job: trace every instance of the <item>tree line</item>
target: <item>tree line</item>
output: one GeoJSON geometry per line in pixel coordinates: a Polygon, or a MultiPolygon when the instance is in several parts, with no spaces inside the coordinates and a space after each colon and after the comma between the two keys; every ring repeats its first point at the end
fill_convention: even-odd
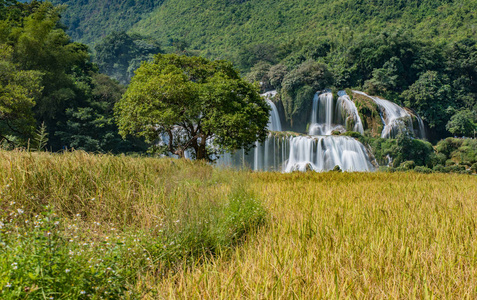
{"type": "Polygon", "coordinates": [[[65,28],[60,21],[61,8],[53,6],[50,2],[33,1],[29,3],[21,3],[11,0],[1,0],[0,5],[0,139],[3,147],[9,148],[21,146],[32,148],[38,139],[39,129],[43,125],[42,140],[48,139],[47,148],[54,151],[72,148],[90,151],[117,153],[135,151],[143,151],[147,148],[143,141],[134,138],[122,139],[118,133],[118,128],[114,121],[113,107],[122,96],[126,88],[104,74],[99,73],[98,66],[93,63],[87,46],[73,41],[65,32],[65,28]]]}

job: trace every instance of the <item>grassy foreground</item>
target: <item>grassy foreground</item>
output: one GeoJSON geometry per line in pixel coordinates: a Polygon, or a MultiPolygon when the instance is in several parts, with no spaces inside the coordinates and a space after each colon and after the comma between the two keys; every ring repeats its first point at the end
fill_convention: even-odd
{"type": "Polygon", "coordinates": [[[105,155],[91,155],[81,152],[54,154],[0,151],[0,299],[137,299],[149,292],[148,287],[142,284],[142,277],[159,279],[191,265],[199,265],[208,257],[225,254],[242,242],[248,233],[256,229],[264,222],[265,211],[245,183],[245,174],[232,171],[217,172],[210,165],[182,160],[122,157],[105,155]]]}
{"type": "Polygon", "coordinates": [[[160,296],[167,298],[197,299],[201,298],[298,299],[362,299],[475,299],[477,295],[477,177],[465,175],[402,173],[370,173],[366,174],[329,172],[321,174],[313,173],[280,174],[262,173],[255,174],[249,179],[257,195],[264,200],[271,219],[267,226],[247,241],[243,247],[237,248],[232,257],[211,259],[207,264],[175,274],[158,284],[156,289],[160,296]]]}
{"type": "Polygon", "coordinates": [[[205,164],[174,160],[89,155],[81,152],[58,155],[0,151],[0,299],[99,299],[104,298],[181,299],[271,299],[370,298],[473,299],[477,297],[477,177],[467,175],[403,173],[254,173],[215,169],[205,164]]]}

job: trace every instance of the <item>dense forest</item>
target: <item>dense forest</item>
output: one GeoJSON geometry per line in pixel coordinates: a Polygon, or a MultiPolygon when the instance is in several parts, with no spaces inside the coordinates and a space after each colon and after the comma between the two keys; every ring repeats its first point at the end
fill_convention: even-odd
{"type": "Polygon", "coordinates": [[[94,151],[115,153],[145,150],[141,141],[126,141],[121,138],[113,118],[113,106],[121,97],[125,88],[107,76],[98,72],[98,67],[92,63],[87,45],[74,42],[65,32],[60,20],[60,8],[54,7],[51,3],[34,1],[28,5],[8,0],[1,0],[0,5],[0,138],[3,147],[10,148],[21,146],[36,149],[58,150],[72,148],[94,151]]]}
{"type": "MultiPolygon", "coordinates": [[[[144,145],[138,141],[123,141],[119,138],[113,115],[114,103],[119,100],[141,62],[151,60],[156,53],[174,53],[232,60],[245,78],[252,82],[260,82],[262,91],[277,90],[276,102],[286,120],[285,128],[296,129],[293,124],[304,123],[314,92],[326,88],[334,90],[352,88],[385,98],[411,109],[420,115],[428,128],[428,140],[434,143],[449,136],[475,136],[477,120],[477,1],[378,1],[374,0],[352,1],[317,0],[283,1],[177,1],[53,1],[57,6],[39,1],[26,4],[3,0],[0,4],[2,59],[4,84],[20,81],[14,85],[23,91],[24,98],[16,116],[2,117],[3,142],[17,139],[25,141],[38,139],[42,132],[48,133],[48,148],[55,150],[72,147],[93,151],[144,151],[144,145]]],[[[364,137],[379,157],[399,152],[397,144],[375,140],[369,131],[364,137]],[[380,149],[388,143],[387,150],[380,149]]],[[[461,146],[449,141],[455,150],[461,146]]]]}

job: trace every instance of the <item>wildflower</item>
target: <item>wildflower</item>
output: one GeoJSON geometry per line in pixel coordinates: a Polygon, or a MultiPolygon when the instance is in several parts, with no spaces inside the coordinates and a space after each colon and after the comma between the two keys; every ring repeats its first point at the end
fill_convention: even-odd
{"type": "Polygon", "coordinates": [[[95,198],[92,198],[91,201],[95,201],[95,198]]]}
{"type": "Polygon", "coordinates": [[[48,230],[47,235],[51,235],[51,232],[49,231],[48,230]]]}
{"type": "Polygon", "coordinates": [[[0,221],[0,229],[2,229],[3,228],[5,224],[4,223],[0,221]]]}
{"type": "Polygon", "coordinates": [[[55,221],[54,224],[55,225],[59,225],[59,221],[55,221]]]}
{"type": "Polygon", "coordinates": [[[19,214],[23,214],[24,212],[24,210],[22,209],[17,209],[17,211],[19,214]]]}
{"type": "Polygon", "coordinates": [[[9,284],[8,282],[6,285],[7,288],[10,288],[11,286],[10,282],[9,284]]]}
{"type": "Polygon", "coordinates": [[[18,269],[18,264],[15,262],[11,264],[14,270],[18,269]]]}
{"type": "Polygon", "coordinates": [[[81,292],[80,290],[80,294],[83,294],[81,295],[86,294],[86,292],[82,290],[81,292]]]}
{"type": "Polygon", "coordinates": [[[65,272],[65,273],[69,273],[70,271],[70,269],[66,269],[65,272]]]}

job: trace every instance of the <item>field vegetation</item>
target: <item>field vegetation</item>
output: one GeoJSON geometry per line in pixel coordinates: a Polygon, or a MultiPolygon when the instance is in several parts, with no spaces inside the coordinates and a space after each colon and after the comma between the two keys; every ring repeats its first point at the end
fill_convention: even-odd
{"type": "Polygon", "coordinates": [[[217,172],[210,165],[181,160],[121,157],[106,155],[91,155],[81,152],[58,154],[19,152],[0,152],[0,299],[117,299],[121,297],[134,300],[149,289],[142,283],[141,277],[162,278],[164,274],[182,269],[184,265],[196,266],[212,255],[224,255],[241,242],[249,232],[256,230],[264,221],[265,210],[247,187],[244,173],[228,171],[217,172]]]}
{"type": "Polygon", "coordinates": [[[133,299],[182,298],[186,299],[281,298],[419,298],[471,299],[477,297],[477,241],[476,237],[477,199],[476,176],[460,174],[428,174],[409,172],[342,173],[254,173],[215,168],[204,163],[179,160],[89,154],[82,152],[56,154],[4,151],[0,155],[0,204],[1,208],[0,239],[0,295],[2,299],[85,299],[118,298],[133,299]]]}
{"type": "Polygon", "coordinates": [[[421,174],[413,172],[383,173],[341,173],[337,172],[319,173],[308,172],[287,174],[269,173],[254,173],[250,179],[253,189],[263,200],[268,212],[270,221],[229,257],[221,257],[210,259],[207,264],[171,275],[157,284],[156,291],[162,297],[198,299],[203,298],[227,299],[232,298],[277,299],[389,299],[472,299],[477,296],[476,265],[477,245],[475,219],[477,215],[476,195],[476,176],[450,174],[421,174]]]}

